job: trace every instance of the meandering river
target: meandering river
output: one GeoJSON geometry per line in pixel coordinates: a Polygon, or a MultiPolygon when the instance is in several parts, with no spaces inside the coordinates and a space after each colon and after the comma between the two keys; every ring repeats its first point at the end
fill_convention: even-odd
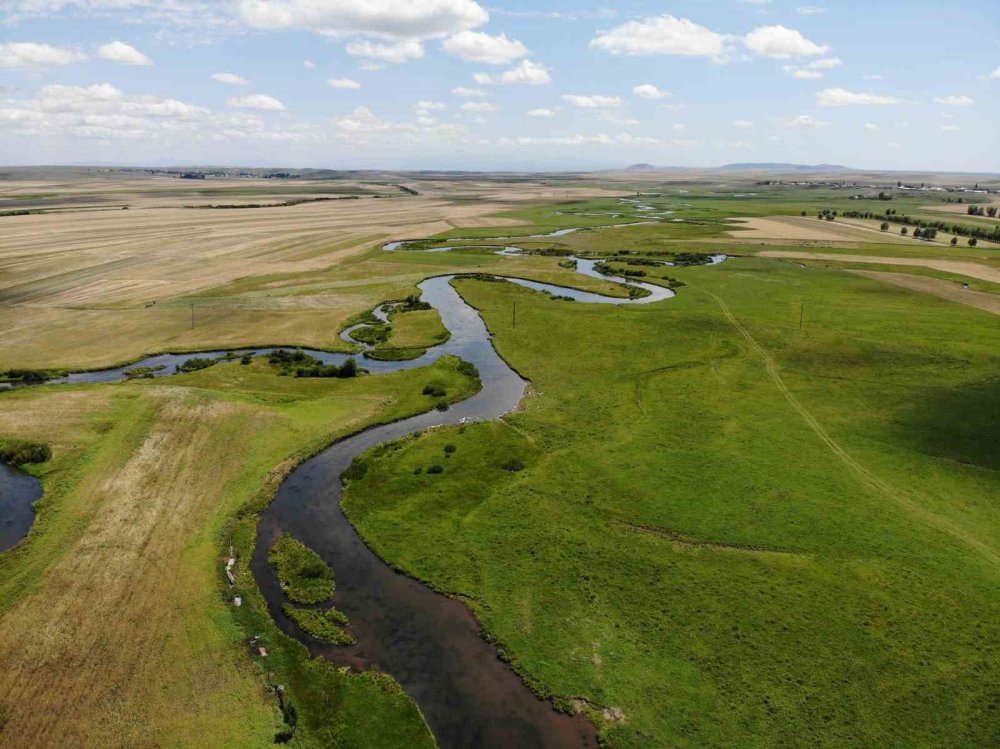
{"type": "MultiPolygon", "coordinates": [[[[433,410],[392,424],[370,428],[334,444],[296,468],[279,487],[275,499],[262,514],[251,568],[278,626],[307,645],[314,654],[356,669],[374,668],[392,675],[416,702],[441,747],[520,748],[597,747],[595,727],[582,715],[564,715],[533,693],[481,635],[478,624],[466,606],[387,566],[363,541],[341,510],[342,474],[356,456],[373,446],[437,426],[499,418],[517,408],[528,384],[497,354],[483,320],[450,283],[456,276],[438,276],[421,282],[421,299],[434,306],[451,335],[448,341],[409,361],[365,360],[364,367],[375,374],[425,366],[449,353],[477,365],[483,388],[475,395],[442,411],[433,410]],[[354,646],[329,646],[306,635],[281,611],[285,598],[266,556],[270,546],[286,531],[314,550],[333,568],[337,582],[334,604],[350,618],[348,628],[358,641],[354,646]]],[[[0,497],[16,498],[0,502],[0,551],[17,542],[31,526],[31,503],[41,495],[36,480],[0,465],[0,497]]],[[[619,298],[512,277],[506,280],[535,290],[570,297],[580,303],[649,304],[673,297],[673,292],[661,286],[598,273],[593,260],[575,258],[578,273],[644,288],[649,294],[636,299],[619,298]]],[[[106,382],[123,379],[129,369],[151,367],[150,377],[168,376],[191,354],[164,354],[123,367],[68,375],[62,382],[106,382]]],[[[351,355],[306,351],[325,363],[342,363],[351,355]]],[[[240,349],[229,353],[267,354],[274,349],[240,349]]],[[[212,358],[226,355],[221,351],[199,355],[212,358]]],[[[384,319],[387,309],[376,312],[384,319]]]]}

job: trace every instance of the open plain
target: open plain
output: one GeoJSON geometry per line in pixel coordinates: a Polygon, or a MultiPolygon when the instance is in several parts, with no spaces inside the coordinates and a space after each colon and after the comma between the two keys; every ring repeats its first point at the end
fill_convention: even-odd
{"type": "MultiPolygon", "coordinates": [[[[498,179],[495,175],[188,180],[130,172],[76,171],[0,182],[0,374],[15,387],[0,393],[0,451],[25,443],[49,446],[50,457],[22,465],[45,489],[29,533],[0,559],[0,743],[29,747],[231,746],[376,747],[473,745],[442,729],[433,699],[447,664],[412,674],[371,660],[364,646],[376,635],[334,543],[333,504],[302,518],[338,585],[323,629],[309,632],[283,614],[286,590],[251,567],[266,511],[277,492],[286,506],[330,458],[323,448],[376,426],[417,418],[419,428],[363,448],[345,471],[343,507],[356,540],[393,570],[442,594],[433,628],[472,627],[549,710],[573,715],[604,747],[989,746],[1000,742],[1000,521],[995,500],[1000,492],[1000,244],[927,241],[815,216],[821,211],[884,211],[885,201],[838,189],[759,185],[760,176],[607,173],[498,179]],[[35,381],[135,362],[128,376],[79,375],[74,384],[35,381]],[[506,391],[487,363],[462,364],[478,350],[503,363],[506,391]],[[317,638],[333,622],[362,646],[317,638]],[[138,360],[166,352],[182,354],[165,369],[138,360]],[[349,354],[364,372],[342,371],[349,354]],[[480,401],[493,407],[458,418],[480,401]]],[[[890,204],[913,221],[934,220],[929,195],[898,193],[890,204]]],[[[413,647],[406,625],[380,652],[413,647]]],[[[385,597],[386,617],[413,602],[385,597]]]]}

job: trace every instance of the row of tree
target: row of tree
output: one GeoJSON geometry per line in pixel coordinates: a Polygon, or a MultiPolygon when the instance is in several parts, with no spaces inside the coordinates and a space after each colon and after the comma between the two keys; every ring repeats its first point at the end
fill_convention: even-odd
{"type": "MultiPolygon", "coordinates": [[[[949,224],[941,220],[931,221],[898,214],[888,211],[884,214],[870,211],[845,211],[841,214],[846,218],[873,219],[883,219],[883,223],[890,222],[918,228],[922,233],[927,229],[951,233],[966,238],[1000,243],[1000,224],[989,229],[984,227],[970,227],[958,224],[949,224]]],[[[819,217],[836,216],[836,212],[824,211],[819,217]]]]}
{"type": "Polygon", "coordinates": [[[997,206],[991,206],[987,207],[979,206],[969,205],[967,209],[967,214],[974,216],[983,216],[996,217],[998,210],[997,206]]]}

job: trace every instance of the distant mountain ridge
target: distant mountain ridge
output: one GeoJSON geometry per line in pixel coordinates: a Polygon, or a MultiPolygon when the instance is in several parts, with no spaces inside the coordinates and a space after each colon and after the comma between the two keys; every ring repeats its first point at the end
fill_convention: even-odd
{"type": "MultiPolygon", "coordinates": [[[[850,171],[850,168],[842,165],[828,164],[820,164],[810,165],[804,164],[764,162],[760,163],[736,163],[726,164],[716,168],[702,168],[703,171],[725,171],[730,172],[745,171],[798,172],[817,172],[850,171]]],[[[658,166],[647,163],[638,163],[626,167],[623,171],[630,172],[679,171],[691,169],[686,167],[658,166]]]]}

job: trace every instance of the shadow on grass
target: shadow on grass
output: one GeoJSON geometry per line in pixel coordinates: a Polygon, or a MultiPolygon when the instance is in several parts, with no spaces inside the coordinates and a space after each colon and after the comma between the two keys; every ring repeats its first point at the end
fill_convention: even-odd
{"type": "Polygon", "coordinates": [[[994,378],[959,387],[927,390],[926,395],[900,414],[898,425],[905,439],[918,450],[924,453],[993,470],[1000,470],[1000,378],[994,378]]]}

